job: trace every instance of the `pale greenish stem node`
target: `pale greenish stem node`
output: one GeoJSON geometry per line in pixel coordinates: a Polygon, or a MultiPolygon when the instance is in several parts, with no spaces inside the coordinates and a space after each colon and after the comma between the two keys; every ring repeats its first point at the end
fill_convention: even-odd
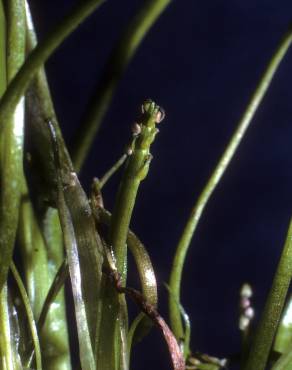
{"type": "MultiPolygon", "coordinates": [[[[292,31],[290,31],[285,35],[263,74],[263,75],[255,91],[252,96],[248,105],[232,137],[218,163],[194,206],[188,219],[177,246],[175,256],[173,261],[169,284],[170,288],[173,293],[176,300],[180,302],[180,292],[183,268],[187,252],[199,221],[208,201],[225,172],[237,149],[259,106],[262,101],[264,96],[268,89],[274,76],[292,41],[292,31]]],[[[169,307],[171,327],[177,339],[184,337],[184,333],[180,311],[174,299],[169,295],[169,307]]]]}

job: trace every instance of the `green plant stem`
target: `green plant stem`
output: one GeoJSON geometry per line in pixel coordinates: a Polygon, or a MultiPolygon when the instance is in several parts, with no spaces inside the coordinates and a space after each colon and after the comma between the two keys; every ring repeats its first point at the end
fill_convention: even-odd
{"type": "MultiPolygon", "coordinates": [[[[34,210],[31,204],[27,187],[24,180],[23,193],[23,200],[20,213],[22,216],[20,220],[20,234],[21,250],[25,267],[26,280],[28,284],[28,290],[36,318],[40,317],[47,293],[58,269],[64,258],[64,253],[62,235],[57,209],[48,208],[44,217],[43,222],[37,222],[34,210]]],[[[45,327],[40,332],[41,342],[43,345],[44,370],[57,369],[67,370],[71,369],[71,364],[65,303],[64,290],[62,289],[51,306],[48,315],[45,327]]],[[[44,69],[43,65],[36,74],[30,87],[35,93],[41,106],[40,109],[46,117],[53,117],[56,121],[56,117],[44,69]]],[[[31,52],[37,45],[37,39],[28,3],[26,3],[27,32],[26,36],[27,52],[31,52]]],[[[36,111],[38,104],[34,101],[33,105],[28,98],[28,114],[32,109],[36,111]]],[[[30,117],[31,122],[36,117],[30,117]]],[[[39,140],[42,135],[38,135],[39,140]]]]}
{"type": "MultiPolygon", "coordinates": [[[[9,318],[7,300],[7,285],[5,284],[1,292],[0,289],[0,328],[1,332],[0,339],[0,367],[4,370],[13,370],[12,356],[11,351],[10,341],[9,318]]],[[[0,1],[0,61],[2,68],[0,68],[0,95],[1,97],[6,88],[7,83],[6,66],[6,20],[3,5],[3,1],[0,1]]],[[[0,141],[0,151],[2,145],[0,141]]]]}
{"type": "Polygon", "coordinates": [[[28,320],[28,323],[30,328],[33,341],[36,358],[36,369],[38,370],[42,370],[41,352],[40,347],[38,335],[33,313],[27,293],[22,281],[21,276],[20,276],[14,263],[12,262],[10,267],[13,275],[18,287],[25,309],[28,320]]]}
{"type": "MultiPolygon", "coordinates": [[[[4,370],[14,370],[14,354],[11,336],[8,301],[8,292],[6,280],[13,249],[17,223],[19,195],[18,190],[18,178],[19,174],[10,173],[8,179],[4,179],[7,174],[6,165],[10,167],[10,171],[18,167],[21,159],[21,148],[15,145],[13,135],[13,131],[16,127],[16,121],[12,120],[12,127],[4,132],[0,131],[1,168],[0,177],[1,182],[0,199],[1,204],[0,209],[0,229],[1,233],[0,244],[1,253],[0,260],[0,353],[0,367],[4,370]],[[15,199],[12,193],[11,184],[15,184],[15,199]],[[10,198],[5,199],[6,195],[10,198]],[[14,168],[14,160],[16,161],[14,168]],[[13,208],[7,208],[8,206],[13,208]]],[[[1,97],[6,88],[8,75],[12,75],[13,70],[10,59],[9,71],[7,71],[7,65],[8,61],[7,54],[7,49],[11,51],[12,41],[15,36],[12,32],[11,26],[13,22],[14,18],[11,12],[15,4],[9,4],[9,14],[7,15],[9,19],[9,29],[7,29],[6,18],[4,12],[3,3],[1,0],[0,5],[0,48],[0,59],[1,63],[0,74],[0,91],[1,97]]],[[[18,50],[21,55],[21,37],[19,43],[15,40],[15,48],[12,50],[17,53],[18,50]]],[[[19,32],[18,26],[14,31],[19,32]]],[[[21,143],[21,137],[19,138],[21,143]]]]}
{"type": "Polygon", "coordinates": [[[109,235],[111,245],[113,249],[116,259],[116,263],[118,270],[122,275],[125,273],[126,255],[126,240],[130,222],[139,186],[141,182],[147,175],[151,158],[150,147],[158,131],[156,127],[156,121],[159,111],[159,107],[153,102],[147,101],[143,103],[145,114],[144,112],[140,123],[141,132],[134,140],[132,146],[132,152],[127,161],[126,165],[118,191],[112,216],[109,235]]]}
{"type": "Polygon", "coordinates": [[[127,160],[127,155],[125,154],[124,153],[115,164],[105,173],[99,181],[99,185],[100,191],[103,187],[108,181],[117,171],[125,162],[126,158],[127,160]]]}
{"type": "MultiPolygon", "coordinates": [[[[19,229],[18,234],[27,286],[31,304],[35,318],[39,319],[49,289],[53,274],[57,267],[48,256],[45,242],[35,215],[28,193],[23,192],[20,208],[19,229]]],[[[46,325],[40,335],[42,346],[43,359],[44,359],[43,369],[50,369],[59,368],[63,370],[71,368],[70,359],[68,337],[65,309],[63,290],[61,295],[56,298],[54,306],[51,306],[46,325]]],[[[54,250],[58,245],[63,246],[62,242],[53,246],[54,250]]],[[[59,252],[63,255],[62,248],[59,252]]],[[[26,184],[24,188],[27,191],[26,184]]]]}
{"type": "MultiPolygon", "coordinates": [[[[56,299],[58,295],[62,289],[64,285],[65,281],[69,275],[67,259],[65,259],[59,269],[55,276],[48,292],[38,319],[37,324],[38,331],[41,333],[47,318],[50,309],[52,304],[56,299]]],[[[58,364],[55,360],[52,365],[56,368],[56,364],[61,369],[69,368],[69,365],[63,361],[61,363],[60,359],[58,364]]],[[[32,349],[29,358],[27,366],[30,367],[35,353],[33,347],[32,349]]],[[[58,327],[60,327],[62,332],[62,326],[57,322],[58,327]]],[[[67,337],[65,338],[67,341],[67,337]]],[[[67,335],[67,331],[66,334],[67,335]]]]}
{"type": "MultiPolygon", "coordinates": [[[[157,132],[156,124],[159,111],[159,107],[153,102],[147,101],[143,103],[143,115],[139,123],[141,130],[140,134],[134,138],[132,145],[132,153],[128,158],[117,195],[110,226],[109,237],[109,243],[112,247],[116,260],[116,265],[124,284],[126,279],[127,261],[127,247],[126,242],[131,218],[139,186],[141,182],[147,174],[149,168],[150,154],[150,146],[154,139],[157,132]]],[[[120,312],[125,309],[124,297],[119,296],[105,276],[104,281],[104,294],[101,323],[97,354],[103,360],[99,364],[101,370],[116,370],[119,366],[119,360],[124,351],[120,351],[120,335],[125,329],[126,324],[123,322],[119,322],[120,312]],[[117,356],[112,355],[113,347],[117,356]]]]}
{"type": "MultiPolygon", "coordinates": [[[[153,267],[148,253],[145,247],[139,239],[134,232],[129,229],[127,234],[127,238],[126,243],[132,254],[137,268],[141,284],[143,294],[149,303],[155,307],[157,306],[158,297],[157,294],[157,287],[155,275],[153,267]]],[[[109,211],[103,208],[99,208],[94,211],[94,215],[98,225],[100,224],[108,226],[110,225],[112,215],[109,211]]]]}
{"type": "Polygon", "coordinates": [[[67,259],[65,259],[61,265],[57,272],[50,288],[47,295],[44,303],[37,323],[39,331],[40,330],[41,331],[43,327],[45,322],[51,305],[54,301],[60,292],[69,274],[68,265],[67,259]]]}
{"type": "Polygon", "coordinates": [[[0,101],[0,127],[7,125],[6,122],[12,115],[21,97],[25,92],[31,80],[39,69],[55,50],[64,40],[68,36],[73,32],[75,28],[99,6],[103,3],[104,0],[85,0],[78,3],[78,4],[71,12],[71,13],[64,17],[61,22],[31,53],[22,67],[10,83],[8,88],[0,101]]]}
{"type": "Polygon", "coordinates": [[[279,353],[285,354],[291,347],[292,341],[292,298],[291,294],[287,300],[285,309],[284,309],[280,324],[279,324],[278,328],[273,345],[273,350],[279,353]]]}
{"type": "Polygon", "coordinates": [[[28,190],[25,182],[24,184],[22,198],[20,206],[20,211],[18,237],[22,258],[27,289],[34,315],[37,319],[39,317],[42,306],[48,290],[48,280],[49,278],[47,266],[48,262],[45,245],[42,234],[33,209],[33,206],[29,198],[28,190]]]}
{"type": "MultiPolygon", "coordinates": [[[[100,295],[101,269],[102,259],[102,249],[101,242],[97,234],[92,214],[88,200],[76,176],[60,131],[58,127],[54,127],[58,142],[58,150],[60,158],[63,185],[66,189],[64,195],[70,214],[73,223],[75,236],[77,241],[78,251],[80,259],[82,282],[82,289],[92,344],[95,343],[95,335],[100,315],[98,314],[100,295]]],[[[56,184],[58,180],[56,166],[52,153],[54,150],[47,121],[51,116],[47,114],[50,108],[46,109],[41,102],[41,94],[38,93],[38,86],[33,85],[28,92],[28,101],[31,106],[31,118],[28,122],[28,127],[33,145],[32,157],[35,161],[36,166],[31,166],[31,174],[36,173],[38,177],[43,179],[40,192],[41,200],[45,197],[59,208],[63,205],[56,196],[56,184]],[[37,166],[39,160],[41,165],[37,166]]],[[[54,226],[58,225],[56,211],[49,208],[46,215],[44,231],[47,243],[51,244],[48,250],[49,261],[53,260],[55,266],[59,248],[50,248],[60,244],[57,238],[59,234],[58,230],[54,230],[54,226]]],[[[51,123],[57,125],[53,115],[51,123]]],[[[36,187],[39,188],[40,184],[35,183],[36,187]]],[[[77,325],[82,323],[77,321],[77,325]]]]}
{"type": "MultiPolygon", "coordinates": [[[[51,122],[49,125],[52,137],[52,144],[54,147],[54,159],[56,164],[57,176],[58,208],[59,214],[68,261],[74,302],[77,326],[79,345],[80,359],[82,370],[95,370],[96,368],[92,348],[90,334],[89,323],[87,317],[86,308],[82,288],[82,279],[80,263],[79,259],[78,246],[71,213],[69,208],[68,208],[64,194],[64,185],[66,182],[63,176],[59,154],[59,143],[58,143],[55,129],[51,122]]],[[[75,187],[75,183],[68,186],[75,187]]]]}
{"type": "MultiPolygon", "coordinates": [[[[190,347],[191,333],[191,324],[190,319],[188,315],[181,304],[178,301],[177,304],[181,313],[182,318],[184,323],[184,336],[185,337],[181,338],[183,346],[183,351],[184,359],[187,360],[191,353],[190,347]]],[[[168,291],[170,295],[172,294],[171,290],[167,284],[164,284],[168,291]]],[[[175,299],[175,297],[172,298],[175,299]]]]}
{"type": "Polygon", "coordinates": [[[265,370],[272,344],[282,312],[285,301],[292,276],[292,219],[290,223],[286,240],[269,293],[259,324],[256,330],[256,334],[252,343],[250,353],[244,370],[265,370]]]}
{"type": "MultiPolygon", "coordinates": [[[[150,304],[156,308],[158,300],[157,289],[157,285],[154,270],[148,253],[145,247],[135,234],[129,229],[126,243],[133,256],[139,275],[143,295],[150,304]]],[[[134,320],[129,331],[127,342],[128,344],[128,351],[130,354],[132,342],[138,342],[146,335],[152,326],[152,321],[141,312],[134,320]]],[[[103,208],[99,207],[93,211],[97,224],[98,229],[102,225],[110,226],[111,215],[110,212],[103,208]]]]}
{"type": "Polygon", "coordinates": [[[76,133],[74,143],[72,150],[72,158],[76,171],[79,173],[89,151],[95,136],[108,109],[117,86],[127,66],[133,57],[137,49],[149,30],[172,0],[145,0],[144,4],[132,20],[127,26],[113,50],[106,64],[100,81],[93,95],[87,111],[86,115],[82,121],[80,126],[76,133]]]}
{"type": "MultiPolygon", "coordinates": [[[[0,291],[6,280],[13,251],[18,221],[19,205],[21,193],[21,183],[23,176],[23,144],[24,122],[24,102],[22,101],[11,111],[11,115],[7,118],[6,125],[0,125],[1,158],[0,159],[0,179],[1,183],[0,196],[0,248],[1,252],[0,259],[0,291]]],[[[23,62],[25,55],[25,12],[23,0],[14,0],[7,3],[7,82],[11,81],[23,62]]]]}
{"type": "Polygon", "coordinates": [[[2,96],[6,88],[7,84],[6,63],[6,20],[4,12],[3,3],[3,1],[0,1],[0,67],[1,65],[0,74],[0,97],[2,96]]]}
{"type": "Polygon", "coordinates": [[[7,303],[8,299],[7,284],[5,283],[0,293],[0,329],[1,333],[0,338],[0,355],[1,353],[0,363],[1,369],[6,370],[14,370],[13,359],[14,358],[12,348],[10,328],[8,305],[7,303]]]}
{"type": "MultiPolygon", "coordinates": [[[[267,67],[255,91],[254,92],[246,109],[238,124],[238,125],[217,165],[206,184],[192,210],[177,246],[175,256],[173,261],[169,284],[170,288],[173,293],[176,300],[180,302],[180,294],[182,274],[185,258],[193,236],[206,205],[226,170],[237,149],[259,106],[262,101],[265,94],[269,87],[274,76],[292,41],[292,30],[289,28],[289,32],[284,36],[267,67]]],[[[169,307],[171,327],[177,338],[183,338],[184,334],[180,311],[174,299],[169,295],[169,307]]]]}

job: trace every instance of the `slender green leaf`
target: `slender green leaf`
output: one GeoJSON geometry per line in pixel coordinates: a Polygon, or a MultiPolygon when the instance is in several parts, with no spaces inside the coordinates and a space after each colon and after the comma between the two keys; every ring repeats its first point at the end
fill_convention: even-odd
{"type": "MultiPolygon", "coordinates": [[[[184,336],[179,340],[182,341],[183,352],[185,360],[187,360],[187,359],[191,353],[190,349],[191,329],[191,324],[190,319],[188,315],[182,305],[178,302],[177,303],[178,307],[181,313],[184,325],[184,336]]],[[[166,287],[170,295],[171,294],[172,294],[171,290],[167,284],[165,284],[166,287]]],[[[174,301],[177,298],[173,297],[174,301]]]]}
{"type": "Polygon", "coordinates": [[[41,352],[37,329],[32,310],[26,290],[21,278],[14,263],[12,262],[11,266],[11,270],[18,287],[25,308],[28,321],[34,345],[34,347],[36,358],[36,369],[38,370],[42,370],[41,352]]]}
{"type": "MultiPolygon", "coordinates": [[[[58,269],[64,258],[64,252],[62,234],[57,209],[48,208],[40,220],[40,215],[44,213],[37,208],[32,209],[29,199],[29,193],[25,183],[23,194],[23,202],[21,210],[22,218],[21,217],[20,230],[26,231],[26,238],[19,239],[27,242],[21,247],[25,269],[26,279],[28,283],[28,288],[36,317],[39,318],[46,295],[58,269]],[[35,210],[38,213],[39,219],[36,219],[35,210]]],[[[44,370],[52,370],[57,369],[67,370],[71,369],[71,364],[64,292],[62,288],[61,291],[55,299],[54,305],[51,304],[45,326],[41,332],[41,342],[46,344],[43,347],[44,370]]],[[[34,124],[36,115],[40,113],[45,116],[55,118],[55,113],[48,86],[43,65],[36,74],[31,84],[30,92],[27,96],[27,114],[31,123],[34,124]],[[34,93],[35,97],[32,104],[31,97],[34,93]]],[[[28,3],[26,3],[27,35],[26,33],[27,52],[31,52],[37,46],[37,39],[28,3]]],[[[46,196],[45,191],[46,187],[41,187],[37,199],[41,199],[46,196]]],[[[42,138],[40,129],[35,135],[29,135],[37,141],[42,138]]],[[[28,177],[32,177],[35,173],[29,164],[28,173],[28,177]]],[[[40,158],[47,161],[47,155],[40,158]]],[[[31,134],[35,133],[35,130],[28,130],[31,134]]],[[[46,162],[42,162],[42,167],[46,167],[46,162]]]]}
{"type": "Polygon", "coordinates": [[[286,240],[269,293],[267,299],[264,310],[263,312],[253,341],[252,341],[250,353],[244,370],[265,370],[272,344],[282,312],[285,301],[292,276],[292,219],[290,223],[286,240]]]}
{"type": "MultiPolygon", "coordinates": [[[[0,257],[0,291],[5,282],[11,261],[17,229],[22,180],[23,178],[23,149],[24,127],[24,102],[22,101],[11,110],[11,116],[7,117],[5,126],[0,125],[0,180],[1,184],[0,193],[0,248],[1,252],[0,257]]],[[[8,2],[7,7],[7,81],[10,82],[24,61],[25,53],[25,15],[24,0],[14,0],[8,2]]]]}
{"type": "Polygon", "coordinates": [[[236,129],[219,161],[197,200],[190,214],[177,246],[171,270],[169,286],[175,297],[169,296],[169,307],[171,327],[177,338],[183,337],[183,326],[181,316],[176,301],[180,302],[180,294],[182,275],[186,256],[192,239],[205,208],[209,200],[228,167],[238,148],[255,114],[265,95],[280,64],[291,44],[292,38],[292,30],[290,29],[283,38],[271,59],[258,85],[255,90],[245,111],[240,120],[236,129]]]}
{"type": "Polygon", "coordinates": [[[277,332],[273,346],[274,351],[278,352],[279,353],[286,353],[292,346],[292,297],[290,296],[286,304],[277,332]]]}
{"type": "MultiPolygon", "coordinates": [[[[54,127],[49,123],[55,148],[55,158],[58,180],[58,201],[58,208],[60,219],[68,261],[70,276],[74,301],[77,327],[78,334],[80,358],[82,369],[87,370],[95,370],[95,364],[91,342],[90,335],[90,331],[86,312],[85,301],[82,290],[82,279],[81,268],[79,260],[78,244],[71,213],[68,207],[64,193],[64,184],[68,181],[64,181],[64,176],[61,171],[61,163],[59,155],[57,138],[54,127]]],[[[76,178],[71,177],[71,184],[66,186],[75,187],[76,178]]]]}
{"type": "Polygon", "coordinates": [[[3,3],[3,1],[0,1],[0,97],[2,96],[6,88],[7,84],[6,61],[6,20],[4,12],[3,3]]]}
{"type": "MultiPolygon", "coordinates": [[[[19,103],[16,112],[13,111],[5,130],[0,128],[0,180],[1,184],[0,193],[0,248],[1,252],[0,257],[0,341],[1,367],[5,370],[14,370],[18,368],[17,363],[18,363],[16,350],[13,341],[13,334],[10,325],[7,282],[6,280],[12,256],[18,220],[18,207],[20,199],[20,190],[22,171],[23,117],[23,103],[19,103]]],[[[11,79],[20,66],[24,58],[24,9],[22,1],[10,1],[7,5],[7,24],[5,20],[2,1],[1,0],[0,11],[1,23],[0,28],[1,32],[0,39],[0,60],[1,64],[0,69],[1,95],[5,88],[6,81],[11,79]]]]}
{"type": "Polygon", "coordinates": [[[1,369],[6,370],[14,370],[14,355],[12,347],[11,339],[12,337],[11,333],[9,316],[8,303],[8,299],[7,284],[5,283],[0,293],[0,333],[1,331],[0,340],[1,369]]]}

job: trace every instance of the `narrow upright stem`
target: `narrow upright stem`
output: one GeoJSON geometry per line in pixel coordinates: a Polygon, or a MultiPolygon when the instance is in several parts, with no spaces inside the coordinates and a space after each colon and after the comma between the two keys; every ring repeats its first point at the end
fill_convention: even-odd
{"type": "MultiPolygon", "coordinates": [[[[0,162],[0,177],[1,181],[0,198],[0,248],[1,252],[0,257],[0,291],[5,282],[10,264],[12,256],[18,223],[19,207],[23,174],[23,151],[24,129],[24,101],[20,101],[18,105],[15,105],[10,115],[7,119],[4,126],[0,124],[0,141],[1,145],[0,162]]],[[[7,8],[7,49],[6,60],[7,82],[11,81],[24,61],[25,55],[25,9],[23,0],[8,1],[7,8]]]]}
{"type": "Polygon", "coordinates": [[[147,175],[151,158],[150,147],[158,131],[156,127],[157,117],[160,112],[159,108],[154,102],[146,101],[143,105],[143,114],[139,126],[141,131],[134,139],[130,154],[126,164],[126,167],[121,181],[114,207],[110,228],[110,244],[112,247],[115,255],[118,270],[123,274],[124,272],[126,253],[126,241],[130,222],[139,186],[141,182],[147,175]]]}
{"type": "MultiPolygon", "coordinates": [[[[147,301],[156,308],[158,299],[157,292],[157,285],[154,270],[149,256],[145,247],[135,234],[129,229],[126,243],[133,256],[138,272],[141,286],[143,294],[147,301]]],[[[152,322],[141,312],[134,320],[132,323],[127,336],[128,352],[130,354],[132,342],[140,341],[149,331],[152,326],[152,322]]],[[[110,212],[100,207],[94,209],[94,213],[98,229],[100,224],[110,226],[111,216],[110,212]]]]}
{"type": "Polygon", "coordinates": [[[7,34],[6,25],[6,18],[4,12],[3,1],[1,0],[0,3],[0,67],[1,65],[0,74],[0,97],[2,96],[6,88],[7,84],[6,63],[6,32],[7,34]]]}
{"type": "Polygon", "coordinates": [[[103,187],[108,181],[117,171],[124,163],[127,158],[127,154],[123,154],[118,160],[102,177],[99,181],[99,185],[100,191],[103,187]]]}
{"type": "Polygon", "coordinates": [[[244,370],[265,370],[271,348],[282,312],[285,301],[292,276],[292,221],[291,219],[286,240],[269,293],[260,322],[256,330],[256,334],[252,343],[250,353],[244,370]]]}
{"type": "Polygon", "coordinates": [[[29,299],[25,287],[23,283],[20,275],[14,263],[12,261],[11,266],[11,271],[18,286],[18,287],[26,313],[28,321],[28,325],[29,325],[34,346],[36,358],[36,368],[37,370],[41,370],[42,368],[41,353],[39,340],[38,336],[37,329],[29,299]]]}
{"type": "MultiPolygon", "coordinates": [[[[89,321],[87,316],[84,296],[82,286],[82,278],[78,248],[78,244],[70,210],[68,208],[64,193],[64,189],[63,184],[65,183],[61,166],[61,162],[59,154],[59,144],[55,129],[52,123],[49,123],[50,130],[54,154],[54,158],[57,174],[57,201],[60,220],[63,233],[64,243],[68,260],[74,304],[77,326],[80,360],[82,369],[95,370],[96,368],[95,362],[92,349],[92,345],[90,337],[89,321]]],[[[69,186],[71,186],[72,187],[77,187],[75,182],[69,186]]],[[[71,181],[75,181],[74,177],[71,181]]]]}
{"type": "Polygon", "coordinates": [[[172,0],[145,0],[144,4],[125,29],[113,50],[105,66],[101,79],[96,88],[89,105],[86,115],[82,121],[80,126],[77,131],[72,151],[72,158],[76,171],[79,172],[86,158],[96,134],[107,111],[117,86],[126,68],[135,54],[136,51],[149,30],[172,0]]]}
{"type": "Polygon", "coordinates": [[[1,333],[0,338],[0,368],[4,370],[14,370],[13,360],[14,358],[12,348],[11,337],[10,322],[9,318],[8,301],[8,297],[7,284],[5,283],[0,293],[0,329],[1,333]]]}
{"type": "MultiPolygon", "coordinates": [[[[45,298],[56,273],[64,258],[64,254],[62,234],[57,210],[50,208],[47,211],[42,223],[38,222],[35,214],[35,210],[32,206],[26,182],[24,178],[22,200],[20,210],[19,235],[19,244],[23,262],[28,292],[35,317],[38,318],[43,309],[45,302],[45,298]]],[[[50,306],[50,310],[44,327],[40,332],[40,340],[50,347],[50,351],[43,352],[43,361],[46,365],[46,370],[58,368],[65,370],[71,369],[71,364],[65,302],[64,291],[62,288],[62,292],[55,298],[55,304],[50,306]],[[58,326],[58,330],[54,329],[58,326]]],[[[44,117],[50,117],[56,121],[56,116],[47,81],[43,65],[37,72],[30,86],[30,92],[35,98],[33,104],[28,98],[27,105],[27,112],[30,116],[29,120],[31,124],[38,116],[37,126],[42,120],[39,113],[40,111],[44,117]],[[39,112],[34,115],[30,112],[39,112]]],[[[26,1],[26,48],[29,54],[37,45],[37,39],[31,14],[28,3],[26,1]]],[[[42,135],[38,133],[33,135],[39,138],[42,135]]],[[[46,162],[45,158],[42,162],[46,162]]]]}
{"type": "MultiPolygon", "coordinates": [[[[173,262],[170,278],[170,288],[174,295],[177,301],[180,301],[180,294],[182,274],[185,258],[193,236],[206,205],[225,172],[237,149],[259,106],[262,101],[265,94],[269,87],[274,76],[292,41],[292,29],[290,28],[288,33],[284,36],[267,67],[256,89],[253,94],[247,107],[232,137],[219,161],[193,208],[189,217],[178,244],[173,262]]],[[[173,298],[169,295],[169,306],[171,326],[177,338],[183,338],[184,334],[182,322],[178,306],[173,298]]]]}
{"type": "MultiPolygon", "coordinates": [[[[147,101],[142,104],[142,115],[137,126],[132,145],[122,178],[115,203],[110,225],[109,238],[109,242],[113,249],[116,260],[116,265],[118,270],[121,274],[123,284],[125,284],[127,268],[127,246],[126,242],[131,218],[139,186],[141,182],[147,174],[151,157],[150,152],[150,147],[154,139],[157,132],[156,123],[160,122],[161,112],[159,108],[154,102],[147,101]]],[[[97,349],[97,355],[100,359],[99,364],[101,370],[115,370],[119,368],[119,362],[123,354],[128,352],[126,348],[120,350],[121,336],[126,329],[126,323],[121,320],[121,315],[126,309],[124,301],[124,297],[119,297],[105,276],[104,280],[105,292],[103,301],[102,314],[99,339],[97,349]],[[113,357],[113,348],[115,355],[113,357]]]]}
{"type": "MultiPolygon", "coordinates": [[[[1,368],[8,370],[13,370],[14,368],[16,357],[14,352],[13,335],[10,330],[10,323],[8,297],[7,278],[9,267],[12,257],[17,229],[21,188],[21,182],[23,174],[22,162],[23,156],[24,102],[20,102],[11,113],[8,121],[4,128],[0,126],[0,180],[1,184],[0,193],[0,297],[0,337],[1,368]]],[[[24,59],[25,43],[25,19],[24,4],[23,0],[12,0],[7,3],[6,12],[6,24],[4,18],[4,13],[1,20],[6,27],[4,31],[6,39],[1,46],[6,46],[6,50],[1,50],[1,57],[6,75],[1,77],[1,82],[10,81],[18,70],[24,59]]],[[[4,86],[1,86],[2,94],[4,86]]]]}

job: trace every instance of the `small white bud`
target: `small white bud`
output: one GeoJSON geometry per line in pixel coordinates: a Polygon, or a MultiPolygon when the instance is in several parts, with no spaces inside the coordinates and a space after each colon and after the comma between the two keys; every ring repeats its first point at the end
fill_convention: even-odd
{"type": "Polygon", "coordinates": [[[202,362],[198,359],[194,357],[190,357],[188,360],[189,363],[194,366],[202,364],[200,363],[202,362]]]}
{"type": "Polygon", "coordinates": [[[250,319],[249,318],[245,316],[241,316],[239,320],[239,329],[243,331],[246,330],[249,325],[250,321],[250,319]]]}
{"type": "Polygon", "coordinates": [[[222,358],[219,362],[220,366],[223,367],[227,367],[228,363],[228,361],[225,357],[223,360],[222,358]]]}
{"type": "Polygon", "coordinates": [[[244,316],[250,319],[251,319],[253,318],[255,313],[253,308],[252,307],[248,307],[244,312],[244,316]]]}
{"type": "Polygon", "coordinates": [[[241,289],[240,291],[240,295],[243,297],[250,298],[253,294],[253,292],[251,287],[248,283],[244,283],[246,284],[243,284],[241,289]]]}
{"type": "Polygon", "coordinates": [[[133,135],[137,136],[138,135],[141,133],[141,127],[136,121],[132,126],[132,131],[133,135]]]}
{"type": "Polygon", "coordinates": [[[251,305],[250,299],[245,297],[243,297],[240,301],[240,308],[246,309],[247,308],[251,305]]]}
{"type": "Polygon", "coordinates": [[[165,112],[163,108],[159,107],[159,111],[157,112],[156,119],[155,118],[156,123],[160,123],[165,117],[165,112]]]}
{"type": "Polygon", "coordinates": [[[151,104],[153,104],[152,100],[150,99],[146,99],[141,106],[141,111],[143,115],[149,108],[151,104]]]}
{"type": "Polygon", "coordinates": [[[78,178],[76,172],[70,172],[70,179],[69,186],[73,186],[72,187],[76,186],[76,184],[78,180],[78,178]]]}

